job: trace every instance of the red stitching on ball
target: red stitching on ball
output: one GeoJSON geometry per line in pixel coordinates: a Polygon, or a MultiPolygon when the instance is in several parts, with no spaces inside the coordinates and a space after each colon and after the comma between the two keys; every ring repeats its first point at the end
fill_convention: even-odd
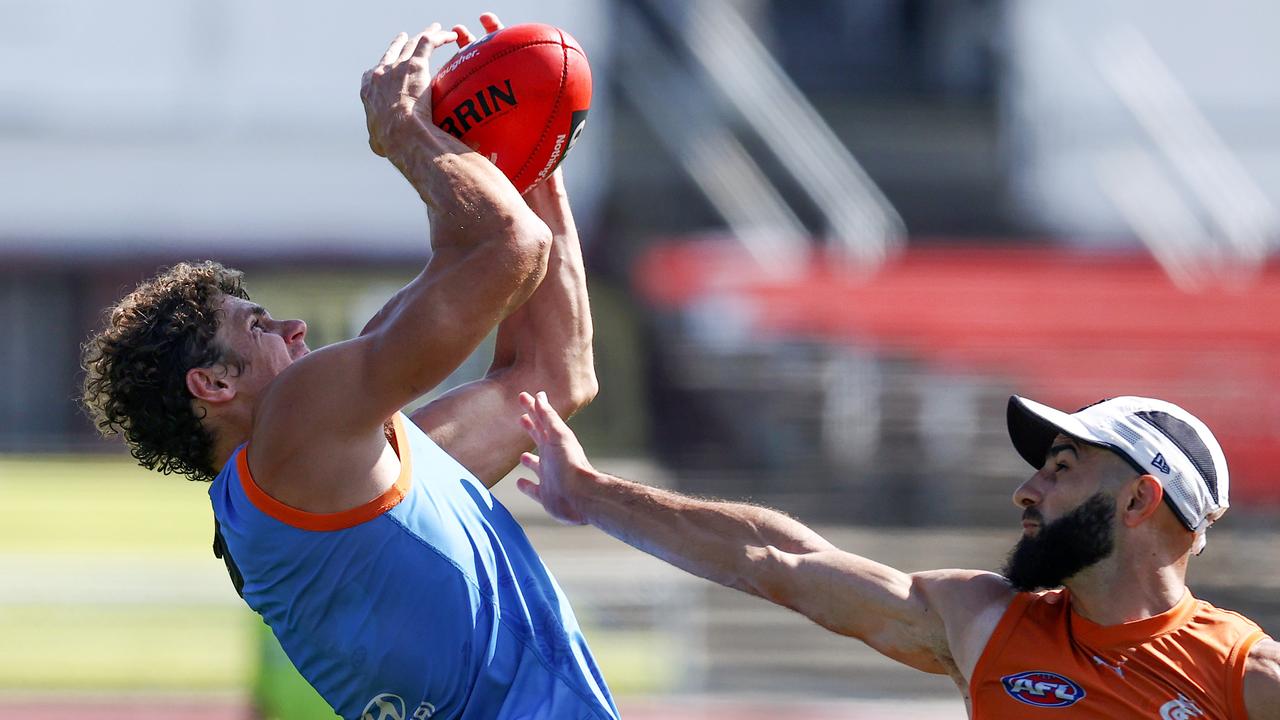
{"type": "MultiPolygon", "coordinates": [[[[545,140],[556,116],[556,112],[565,92],[565,88],[567,84],[568,66],[568,47],[563,40],[562,31],[560,44],[562,51],[562,75],[559,88],[551,112],[539,138],[528,158],[515,175],[518,178],[522,176],[531,161],[538,156],[538,151],[545,140]]],[[[525,190],[521,188],[517,188],[521,193],[525,190]]]]}

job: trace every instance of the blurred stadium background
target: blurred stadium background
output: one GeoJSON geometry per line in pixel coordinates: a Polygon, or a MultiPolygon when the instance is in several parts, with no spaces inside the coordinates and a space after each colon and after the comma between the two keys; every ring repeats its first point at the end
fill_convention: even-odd
{"type": "MultiPolygon", "coordinates": [[[[162,265],[212,257],[247,270],[250,292],[278,316],[306,318],[313,347],[350,336],[425,260],[427,223],[412,189],[367,148],[357,82],[395,32],[497,11],[508,24],[539,20],[568,28],[589,53],[597,87],[588,129],[566,167],[590,266],[602,394],[575,424],[604,469],[697,493],[756,499],[814,523],[840,545],[910,570],[949,566],[997,567],[1018,533],[1009,495],[1027,472],[1007,443],[1002,412],[1012,391],[1071,408],[1113,394],[1151,394],[1180,402],[1214,426],[1232,463],[1232,510],[1192,569],[1193,590],[1280,633],[1277,510],[1280,506],[1280,273],[1271,257],[1280,238],[1280,46],[1273,41],[1280,6],[1260,0],[1102,2],[1098,0],[577,0],[424,3],[0,0],[0,457],[0,719],[326,717],[298,687],[259,621],[241,606],[210,550],[211,522],[203,487],[134,469],[118,445],[98,440],[76,406],[78,346],[107,304],[162,265]]],[[[626,718],[963,718],[949,681],[899,668],[784,611],[684,576],[589,529],[554,527],[506,486],[498,492],[522,518],[577,606],[626,718]]],[[[453,380],[479,375],[486,359],[477,356],[453,380]]]]}

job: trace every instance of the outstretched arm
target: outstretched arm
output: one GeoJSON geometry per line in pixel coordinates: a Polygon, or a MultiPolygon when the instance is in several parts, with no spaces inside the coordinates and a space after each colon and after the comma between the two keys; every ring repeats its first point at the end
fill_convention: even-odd
{"type": "Polygon", "coordinates": [[[563,523],[592,524],[629,544],[700,577],[756,595],[799,612],[835,632],[858,638],[891,658],[927,672],[960,672],[967,677],[987,637],[976,644],[965,624],[1010,595],[1006,584],[992,574],[973,571],[943,571],[909,574],[838,549],[796,521],[780,513],[755,506],[699,499],[634,483],[596,471],[587,460],[579,443],[540,392],[537,397],[521,395],[526,414],[520,420],[538,446],[539,455],[525,454],[521,461],[538,475],[538,482],[520,478],[518,487],[563,523]],[[948,633],[949,620],[957,631],[948,633]]]}

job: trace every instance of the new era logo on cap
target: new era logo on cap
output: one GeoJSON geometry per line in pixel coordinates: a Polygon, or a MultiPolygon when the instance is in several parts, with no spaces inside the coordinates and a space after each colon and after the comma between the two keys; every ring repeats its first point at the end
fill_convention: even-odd
{"type": "Polygon", "coordinates": [[[1166,474],[1170,473],[1171,469],[1168,463],[1164,458],[1162,453],[1158,453],[1152,460],[1152,464],[1163,473],[1166,474]]]}
{"type": "Polygon", "coordinates": [[[1106,447],[1122,456],[1139,471],[1157,478],[1164,489],[1164,497],[1175,514],[1189,530],[1201,533],[1228,509],[1229,478],[1225,458],[1218,442],[1203,422],[1179,406],[1160,400],[1131,396],[1113,398],[1096,403],[1070,414],[1019,396],[1012,396],[1008,404],[1007,419],[1011,440],[1022,457],[1034,467],[1041,467],[1054,437],[1060,433],[1090,444],[1106,447]]]}

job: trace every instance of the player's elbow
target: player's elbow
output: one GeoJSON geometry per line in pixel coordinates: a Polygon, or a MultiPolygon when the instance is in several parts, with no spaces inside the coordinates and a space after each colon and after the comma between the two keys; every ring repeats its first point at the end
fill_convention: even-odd
{"type": "Polygon", "coordinates": [[[545,223],[530,211],[513,218],[505,239],[504,248],[510,259],[509,269],[515,272],[518,281],[531,292],[541,281],[545,274],[552,243],[552,233],[545,223]]]}
{"type": "Polygon", "coordinates": [[[545,222],[531,211],[521,215],[516,224],[516,232],[520,246],[532,257],[540,260],[540,264],[545,266],[552,244],[552,232],[545,222]]]}
{"type": "Polygon", "coordinates": [[[596,398],[599,388],[592,355],[588,349],[585,353],[570,353],[567,357],[560,353],[553,358],[541,358],[520,367],[525,373],[517,379],[523,384],[520,389],[535,388],[545,391],[553,406],[560,415],[567,418],[582,410],[596,398]]]}
{"type": "Polygon", "coordinates": [[[795,608],[795,581],[794,576],[796,556],[771,545],[762,547],[754,546],[745,548],[745,569],[740,574],[741,580],[738,588],[776,604],[790,608],[795,608]]]}
{"type": "Polygon", "coordinates": [[[553,406],[562,417],[570,417],[586,407],[595,397],[598,391],[598,387],[593,368],[573,369],[566,373],[558,373],[556,378],[550,382],[545,382],[541,385],[547,388],[548,397],[551,401],[553,406]]]}
{"type": "Polygon", "coordinates": [[[575,368],[568,379],[564,390],[566,413],[573,414],[583,409],[593,401],[598,393],[598,382],[594,370],[593,364],[588,361],[585,367],[575,368]]]}
{"type": "Polygon", "coordinates": [[[511,313],[528,299],[542,281],[546,273],[551,245],[551,234],[545,223],[530,213],[532,219],[516,216],[509,219],[475,250],[475,260],[486,268],[488,274],[484,281],[497,291],[500,289],[503,304],[501,310],[504,316],[511,313]]]}

